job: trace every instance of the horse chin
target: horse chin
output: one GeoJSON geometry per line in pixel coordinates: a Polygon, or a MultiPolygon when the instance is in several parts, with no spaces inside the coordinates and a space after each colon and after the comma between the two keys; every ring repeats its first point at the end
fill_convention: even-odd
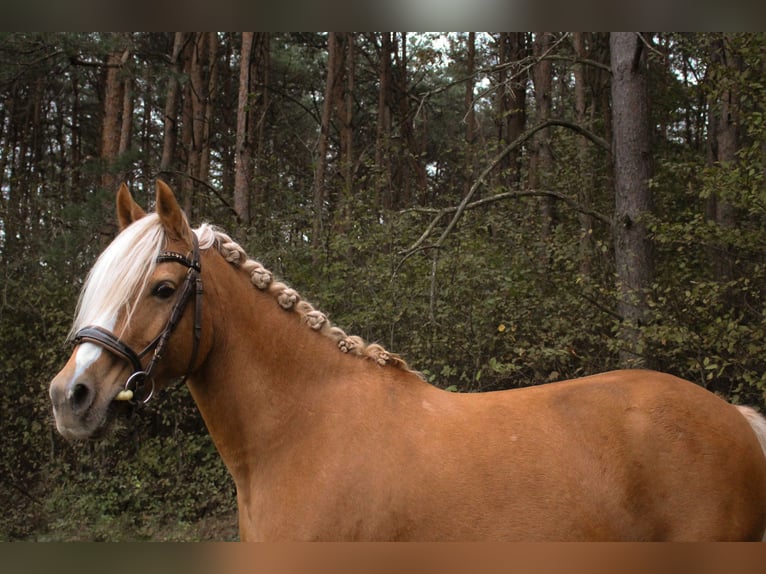
{"type": "Polygon", "coordinates": [[[121,428],[134,410],[132,403],[124,401],[113,400],[105,405],[96,408],[92,408],[86,413],[75,421],[60,420],[57,415],[56,422],[58,431],[69,441],[95,441],[105,438],[121,428]]]}
{"type": "Polygon", "coordinates": [[[112,400],[105,410],[100,423],[95,429],[89,438],[91,440],[99,440],[107,437],[124,428],[126,422],[134,412],[134,404],[123,400],[112,400]]]}

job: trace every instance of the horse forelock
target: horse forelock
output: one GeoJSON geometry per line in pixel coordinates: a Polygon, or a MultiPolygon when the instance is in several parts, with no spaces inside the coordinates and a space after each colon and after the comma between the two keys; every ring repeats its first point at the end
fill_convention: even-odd
{"type": "Polygon", "coordinates": [[[282,282],[275,280],[273,274],[260,263],[248,257],[244,249],[225,233],[208,224],[204,224],[194,231],[198,237],[200,248],[204,250],[214,246],[229,263],[248,275],[251,283],[258,289],[273,296],[278,305],[286,310],[297,313],[308,328],[333,340],[340,351],[368,359],[382,366],[390,365],[413,373],[404,360],[396,354],[388,352],[379,344],[369,344],[359,337],[347,335],[343,330],[332,324],[327,316],[301,297],[299,293],[282,282]]]}
{"type": "Polygon", "coordinates": [[[131,304],[136,295],[143,289],[156,266],[157,256],[165,241],[165,234],[157,214],[152,214],[138,220],[123,230],[101,254],[90,271],[83,286],[78,303],[70,338],[80,329],[89,325],[96,325],[111,328],[121,311],[126,310],[126,318],[122,330],[128,327],[133,308],[131,304]]]}

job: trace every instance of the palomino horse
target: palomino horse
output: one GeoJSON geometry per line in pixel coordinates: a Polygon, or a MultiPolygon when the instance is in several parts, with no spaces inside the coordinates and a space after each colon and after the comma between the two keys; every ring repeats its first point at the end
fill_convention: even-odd
{"type": "Polygon", "coordinates": [[[123,184],[116,198],[121,232],[95,263],[84,286],[73,327],[74,353],[49,386],[57,428],[65,437],[84,440],[105,427],[118,401],[141,402],[172,379],[183,376],[237,488],[240,532],[242,540],[761,540],[766,526],[766,420],[751,409],[733,406],[698,386],[669,375],[646,371],[620,371],[528,388],[480,394],[451,394],[426,383],[397,356],[342,331],[244,252],[230,237],[206,224],[192,231],[170,188],[158,181],[155,213],[146,216],[123,184]]]}

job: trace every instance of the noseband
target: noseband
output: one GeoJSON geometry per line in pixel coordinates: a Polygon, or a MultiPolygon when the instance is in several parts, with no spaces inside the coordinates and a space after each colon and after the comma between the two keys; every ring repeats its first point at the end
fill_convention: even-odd
{"type": "Polygon", "coordinates": [[[133,371],[123,387],[127,391],[130,401],[145,404],[152,398],[154,391],[154,382],[152,375],[157,363],[161,360],[166,344],[181,318],[189,300],[194,294],[195,303],[193,347],[188,367],[184,376],[184,381],[195,364],[201,333],[201,299],[203,293],[198,239],[192,232],[192,251],[191,258],[176,252],[162,251],[157,255],[156,263],[173,262],[184,265],[188,269],[182,286],[164,329],[138,354],[129,346],[108,330],[94,325],[84,327],[76,333],[73,342],[75,346],[87,342],[99,345],[131,364],[133,371]],[[138,399],[139,389],[145,385],[147,380],[152,385],[145,397],[138,399]],[[142,358],[153,351],[153,354],[145,369],[142,365],[142,358]]]}

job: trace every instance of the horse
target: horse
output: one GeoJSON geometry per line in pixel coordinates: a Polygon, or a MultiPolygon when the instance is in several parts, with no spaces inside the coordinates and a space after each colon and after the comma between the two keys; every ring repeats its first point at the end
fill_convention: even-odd
{"type": "Polygon", "coordinates": [[[150,400],[156,391],[183,377],[216,447],[236,485],[240,540],[591,541],[681,541],[762,540],[766,526],[766,419],[751,408],[732,405],[698,385],[667,374],[643,370],[623,370],[530,387],[482,393],[453,393],[428,383],[398,355],[346,333],[245,252],[229,235],[207,223],[193,230],[167,183],[156,181],[156,210],[148,215],[121,184],[116,198],[119,233],[93,265],[81,292],[70,337],[75,349],[51,383],[49,391],[57,430],[69,440],[88,439],[103,433],[120,407],[150,400]]]}

